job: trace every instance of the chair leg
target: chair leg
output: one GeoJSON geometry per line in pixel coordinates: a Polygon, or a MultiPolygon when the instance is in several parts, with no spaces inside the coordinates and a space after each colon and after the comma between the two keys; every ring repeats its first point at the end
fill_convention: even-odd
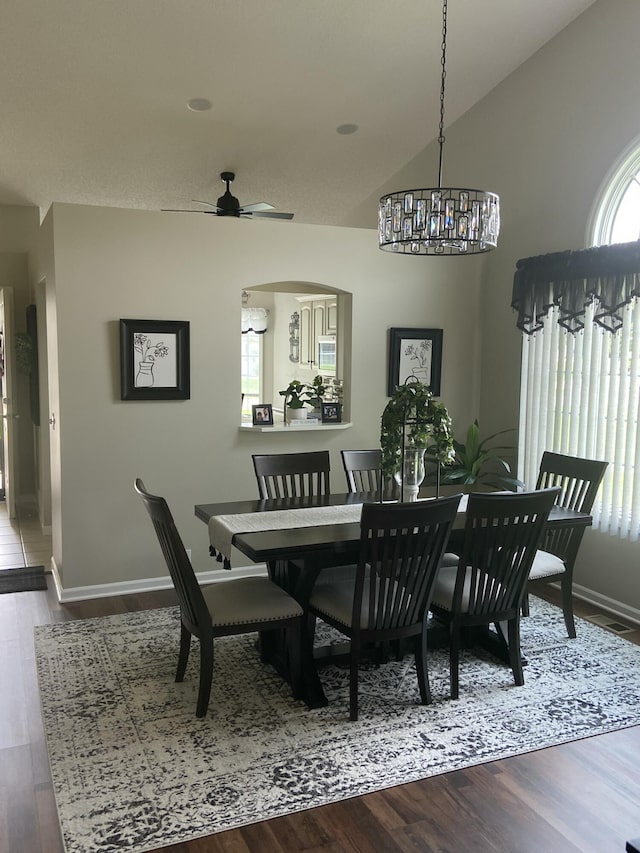
{"type": "Polygon", "coordinates": [[[359,653],[359,646],[352,637],[351,641],[350,664],[350,721],[358,721],[358,667],[360,654],[359,653]]]}
{"type": "Polygon", "coordinates": [[[456,628],[452,625],[450,629],[450,693],[451,699],[459,699],[459,655],[461,639],[460,634],[460,629],[456,628]]]}
{"type": "Polygon", "coordinates": [[[214,656],[214,652],[213,637],[200,638],[200,674],[198,694],[196,716],[201,717],[205,716],[208,708],[212,683],[214,656]]]}
{"type": "Polygon", "coordinates": [[[416,648],[415,661],[422,705],[431,704],[432,700],[429,681],[427,662],[427,633],[425,628],[416,640],[416,648]]]}
{"type": "Polygon", "coordinates": [[[562,604],[564,619],[568,637],[574,639],[576,638],[576,632],[573,609],[572,588],[572,579],[566,571],[561,582],[562,604]]]}
{"type": "Polygon", "coordinates": [[[179,683],[183,681],[189,657],[191,641],[191,633],[182,622],[181,625],[181,631],[179,655],[175,681],[179,683]]]}
{"type": "Polygon", "coordinates": [[[520,644],[519,617],[508,620],[508,640],[510,664],[512,669],[515,683],[518,687],[524,685],[524,675],[522,663],[522,658],[520,644]]]}
{"type": "Polygon", "coordinates": [[[529,596],[527,591],[525,591],[522,602],[521,609],[521,613],[523,617],[527,617],[530,615],[529,600],[529,596]]]}

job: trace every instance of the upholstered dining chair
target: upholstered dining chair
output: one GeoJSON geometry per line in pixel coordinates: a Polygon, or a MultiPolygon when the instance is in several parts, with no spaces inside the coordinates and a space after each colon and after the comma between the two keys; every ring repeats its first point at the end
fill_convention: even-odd
{"type": "MultiPolygon", "coordinates": [[[[536,489],[558,486],[560,490],[556,504],[579,512],[590,513],[599,487],[609,462],[593,460],[546,451],[542,455],[536,489]]],[[[559,582],[561,587],[561,599],[566,630],[570,638],[576,638],[576,632],[573,608],[573,572],[578,551],[586,528],[581,526],[555,528],[546,531],[540,548],[535,556],[529,577],[534,589],[536,582],[559,582]]],[[[523,615],[529,615],[528,596],[524,595],[523,604],[523,615]]]]}
{"type": "Polygon", "coordinates": [[[507,622],[507,639],[510,663],[516,685],[525,684],[520,647],[520,610],[530,569],[550,511],[559,492],[558,487],[538,491],[518,493],[473,493],[469,495],[463,541],[457,567],[442,566],[435,583],[431,603],[433,617],[448,624],[450,649],[450,696],[457,700],[459,693],[459,658],[464,630],[494,624],[499,635],[503,636],[501,623],[507,622]]]}
{"type": "Polygon", "coordinates": [[[183,681],[189,656],[192,636],[198,637],[200,645],[200,669],[196,716],[203,717],[207,712],[212,684],[214,657],[214,638],[256,631],[262,633],[284,628],[289,632],[290,642],[287,643],[293,695],[297,698],[301,695],[301,674],[300,653],[303,611],[299,604],[282,589],[266,577],[251,577],[225,580],[202,587],[199,584],[165,499],[148,493],[141,479],[137,478],[134,484],[135,491],[139,494],[151,519],[179,601],[181,621],[180,647],[175,681],[183,681]]]}
{"type": "Polygon", "coordinates": [[[394,504],[366,503],[362,507],[359,561],[354,575],[316,585],[312,590],[308,605],[307,641],[313,645],[315,618],[319,618],[350,638],[350,720],[358,720],[358,664],[365,645],[414,638],[417,674],[422,704],[429,704],[431,700],[426,659],[426,623],[432,589],[457,511],[460,495],[435,501],[394,504]]]}
{"type": "Polygon", "coordinates": [[[330,459],[328,451],[313,451],[300,453],[256,454],[252,456],[260,497],[266,499],[293,497],[310,497],[330,494],[330,459]]]}

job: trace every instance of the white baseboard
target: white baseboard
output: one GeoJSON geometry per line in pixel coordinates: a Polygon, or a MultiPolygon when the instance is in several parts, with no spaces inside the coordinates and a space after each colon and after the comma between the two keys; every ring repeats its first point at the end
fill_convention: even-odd
{"type": "MultiPolygon", "coordinates": [[[[51,570],[55,585],[58,599],[61,603],[65,603],[90,599],[155,591],[172,588],[172,583],[169,576],[70,588],[66,589],[62,586],[54,559],[51,559],[51,570]]],[[[629,622],[640,625],[640,610],[574,583],[573,591],[576,598],[593,605],[629,622]]],[[[219,582],[232,578],[259,576],[265,576],[268,572],[264,563],[235,568],[230,572],[218,569],[197,573],[199,582],[205,584],[219,582]]]]}
{"type": "MultiPolygon", "coordinates": [[[[52,571],[58,600],[63,603],[106,597],[135,594],[172,588],[172,582],[169,576],[86,586],[66,588],[62,586],[54,560],[52,558],[52,571]]],[[[266,576],[267,570],[263,563],[250,566],[234,568],[232,572],[221,569],[217,569],[197,573],[198,581],[202,584],[221,582],[233,578],[260,576],[266,576]]]]}
{"type": "Polygon", "coordinates": [[[640,610],[594,591],[573,583],[573,593],[575,597],[583,601],[601,608],[618,617],[636,625],[640,625],[640,610]]]}

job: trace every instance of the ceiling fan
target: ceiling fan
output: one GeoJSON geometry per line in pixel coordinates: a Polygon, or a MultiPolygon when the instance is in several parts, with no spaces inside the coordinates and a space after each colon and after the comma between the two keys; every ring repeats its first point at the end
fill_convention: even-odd
{"type": "Polygon", "coordinates": [[[226,192],[214,203],[193,199],[193,202],[212,208],[208,210],[176,210],[164,209],[173,212],[198,212],[208,214],[214,214],[218,216],[249,217],[253,216],[266,218],[293,219],[294,213],[283,213],[275,211],[273,205],[263,202],[241,205],[238,199],[231,194],[229,187],[235,178],[235,173],[226,170],[220,174],[221,179],[226,185],[226,192]]]}

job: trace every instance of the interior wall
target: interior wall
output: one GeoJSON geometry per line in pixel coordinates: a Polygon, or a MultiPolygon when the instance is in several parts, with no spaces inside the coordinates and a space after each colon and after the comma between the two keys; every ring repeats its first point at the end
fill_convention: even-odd
{"type": "Polygon", "coordinates": [[[55,204],[45,222],[47,245],[43,251],[47,288],[50,397],[57,424],[51,445],[54,558],[65,589],[154,578],[166,574],[152,527],[133,489],[133,479],[140,475],[151,491],[166,496],[198,572],[219,567],[208,555],[207,528],[194,517],[194,504],[257,495],[250,453],[329,448],[334,491],[345,487],[339,449],[378,446],[380,415],[386,402],[388,328],[392,326],[436,327],[444,329],[444,359],[441,396],[455,421],[466,423],[475,411],[473,401],[479,375],[477,363],[480,263],[468,264],[464,300],[467,311],[462,313],[454,268],[436,258],[434,265],[380,253],[374,231],[174,215],[165,213],[55,204]],[[311,281],[353,293],[352,428],[342,431],[257,433],[238,430],[241,290],[257,282],[311,281]],[[119,318],[188,319],[191,325],[191,400],[185,401],[124,402],[120,400],[119,318]]]}
{"type": "MultiPolygon", "coordinates": [[[[513,276],[518,258],[562,250],[585,248],[592,209],[612,165],[640,131],[637,114],[640,73],[637,35],[640,30],[640,5],[634,0],[599,0],[447,131],[445,149],[445,181],[484,187],[501,195],[502,225],[498,249],[486,255],[479,322],[481,326],[480,426],[484,435],[518,425],[522,337],[515,327],[515,315],[510,306],[513,276]]],[[[595,601],[619,603],[619,609],[640,615],[640,545],[591,530],[585,536],[576,567],[576,589],[595,601]]],[[[434,158],[433,146],[405,170],[406,181],[428,173],[434,158]]]]}

